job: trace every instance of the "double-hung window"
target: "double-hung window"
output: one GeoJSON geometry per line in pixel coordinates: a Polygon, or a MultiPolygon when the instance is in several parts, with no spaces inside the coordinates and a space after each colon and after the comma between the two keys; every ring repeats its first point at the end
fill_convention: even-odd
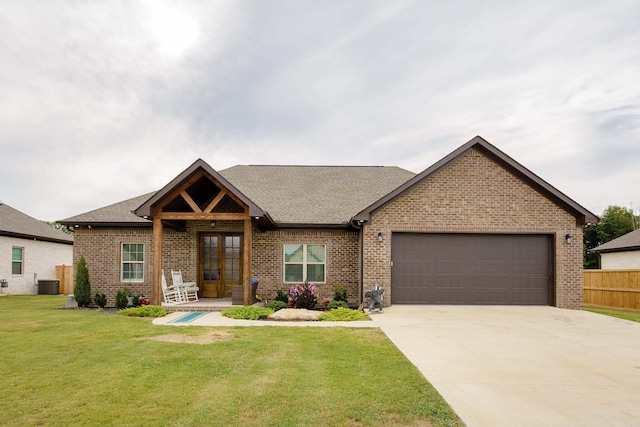
{"type": "Polygon", "coordinates": [[[20,247],[12,247],[12,275],[22,275],[24,270],[24,248],[20,247]]]}
{"type": "Polygon", "coordinates": [[[122,267],[121,276],[123,282],[142,282],[144,279],[144,244],[140,243],[122,243],[121,257],[122,261],[122,267]]]}
{"type": "Polygon", "coordinates": [[[324,283],[326,271],[326,246],[319,244],[284,244],[284,283],[300,283],[306,281],[318,283],[324,283]]]}

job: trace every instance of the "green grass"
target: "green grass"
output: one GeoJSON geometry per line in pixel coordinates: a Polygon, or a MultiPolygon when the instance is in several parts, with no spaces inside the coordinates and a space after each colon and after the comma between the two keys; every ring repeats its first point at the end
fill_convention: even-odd
{"type": "Polygon", "coordinates": [[[619,318],[636,322],[640,322],[640,312],[611,308],[606,308],[586,306],[585,305],[584,310],[596,313],[619,318]]]}
{"type": "Polygon", "coordinates": [[[2,360],[0,364],[0,412],[3,426],[79,425],[228,426],[421,426],[433,424],[439,426],[463,425],[435,390],[378,329],[255,327],[222,328],[155,326],[149,318],[131,317],[90,310],[56,310],[65,303],[64,296],[35,295],[0,297],[0,331],[2,360]],[[195,344],[155,341],[146,338],[170,334],[188,335],[192,337],[217,335],[222,338],[209,344],[195,344]]]}

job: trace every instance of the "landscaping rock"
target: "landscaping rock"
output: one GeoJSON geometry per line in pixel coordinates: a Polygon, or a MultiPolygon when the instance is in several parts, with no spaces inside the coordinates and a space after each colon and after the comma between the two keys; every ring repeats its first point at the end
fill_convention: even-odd
{"type": "Polygon", "coordinates": [[[268,316],[268,319],[273,320],[300,321],[318,321],[320,316],[324,312],[304,309],[293,309],[287,308],[279,310],[272,314],[268,316]]]}

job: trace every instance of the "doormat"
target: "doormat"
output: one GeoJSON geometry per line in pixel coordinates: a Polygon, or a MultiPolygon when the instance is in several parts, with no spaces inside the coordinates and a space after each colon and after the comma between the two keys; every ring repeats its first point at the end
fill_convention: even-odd
{"type": "Polygon", "coordinates": [[[175,324],[176,323],[189,323],[207,314],[207,312],[191,312],[187,314],[186,314],[175,319],[167,323],[175,324]]]}

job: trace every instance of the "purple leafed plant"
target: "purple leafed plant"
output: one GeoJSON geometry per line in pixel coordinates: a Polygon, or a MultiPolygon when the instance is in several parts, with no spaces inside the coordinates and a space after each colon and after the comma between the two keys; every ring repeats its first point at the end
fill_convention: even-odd
{"type": "Polygon", "coordinates": [[[293,300],[297,308],[301,308],[312,309],[316,306],[318,295],[316,285],[313,283],[304,282],[306,283],[295,285],[289,289],[289,295],[293,300]]]}

